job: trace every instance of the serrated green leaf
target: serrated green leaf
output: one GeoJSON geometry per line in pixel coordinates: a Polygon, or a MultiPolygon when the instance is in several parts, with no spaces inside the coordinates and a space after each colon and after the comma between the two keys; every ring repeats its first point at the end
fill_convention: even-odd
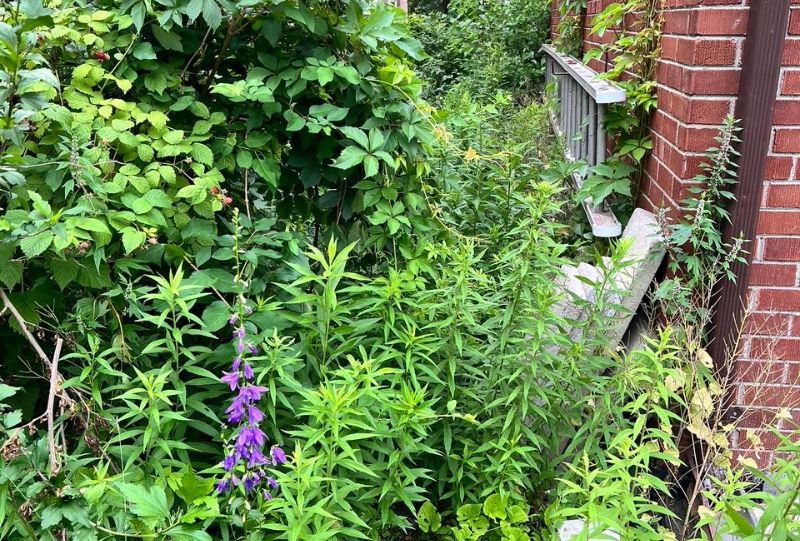
{"type": "Polygon", "coordinates": [[[209,147],[204,144],[200,143],[192,143],[191,150],[191,154],[193,159],[202,164],[207,165],[213,165],[214,157],[213,153],[209,147]]]}
{"type": "Polygon", "coordinates": [[[131,227],[126,227],[122,232],[122,242],[126,254],[129,254],[141,246],[146,241],[146,234],[131,227]]]}
{"type": "Polygon", "coordinates": [[[353,146],[345,148],[339,157],[334,161],[333,166],[340,169],[349,169],[356,166],[364,161],[365,157],[367,157],[367,153],[363,149],[353,146]]]}
{"type": "Polygon", "coordinates": [[[49,231],[45,231],[23,238],[20,242],[20,247],[27,258],[31,258],[35,257],[43,253],[51,245],[54,235],[49,231]]]}
{"type": "Polygon", "coordinates": [[[141,518],[148,519],[164,519],[169,517],[169,509],[165,492],[161,487],[153,486],[148,489],[140,485],[129,483],[118,483],[117,487],[121,495],[126,501],[130,503],[130,510],[136,515],[141,518]]]}

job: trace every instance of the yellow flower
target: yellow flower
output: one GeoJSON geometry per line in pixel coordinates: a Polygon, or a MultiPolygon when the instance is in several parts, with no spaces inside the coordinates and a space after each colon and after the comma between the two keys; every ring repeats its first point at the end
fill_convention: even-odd
{"type": "Polygon", "coordinates": [[[465,160],[468,161],[475,161],[479,159],[479,155],[478,154],[474,149],[470,147],[466,152],[464,156],[465,160]]]}
{"type": "Polygon", "coordinates": [[[434,127],[433,132],[434,137],[438,140],[444,141],[446,142],[450,139],[450,135],[444,127],[438,125],[434,127]]]}

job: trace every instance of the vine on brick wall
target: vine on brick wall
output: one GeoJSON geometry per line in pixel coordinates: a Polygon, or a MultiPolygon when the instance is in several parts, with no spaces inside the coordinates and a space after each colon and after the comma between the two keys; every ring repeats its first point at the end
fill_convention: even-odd
{"type": "MultiPolygon", "coordinates": [[[[612,194],[618,195],[617,201],[629,206],[638,199],[644,169],[643,158],[653,146],[648,133],[649,118],[656,105],[656,70],[661,51],[660,43],[662,18],[661,9],[662,0],[625,0],[612,3],[592,18],[591,33],[601,38],[611,37],[606,43],[592,48],[583,57],[584,62],[594,59],[606,61],[608,66],[602,77],[614,81],[626,91],[627,102],[610,105],[606,118],[606,127],[614,143],[614,150],[605,163],[591,169],[580,197],[592,196],[597,200],[612,194]],[[620,175],[627,176],[629,182],[620,182],[620,175]]],[[[556,45],[562,52],[575,55],[575,41],[579,52],[582,40],[581,12],[586,6],[586,0],[560,0],[559,7],[562,16],[557,33],[556,45]]]]}

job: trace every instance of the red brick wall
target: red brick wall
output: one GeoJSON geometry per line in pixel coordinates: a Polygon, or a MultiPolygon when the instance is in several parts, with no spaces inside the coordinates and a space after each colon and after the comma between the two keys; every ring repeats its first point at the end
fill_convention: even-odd
{"type": "MultiPolygon", "coordinates": [[[[778,412],[788,412],[800,424],[800,0],[793,1],[787,38],[782,53],[782,70],[774,116],[770,154],[764,171],[763,200],[759,214],[757,236],[748,247],[753,253],[749,287],[749,315],[745,334],[740,344],[742,355],[736,362],[733,374],[736,382],[735,404],[743,410],[742,428],[731,437],[734,451],[753,457],[763,465],[771,459],[770,448],[774,448],[775,438],[768,434],[760,433],[765,453],[748,437],[747,428],[757,429],[771,424],[787,430],[791,421],[775,417],[778,412]]],[[[680,202],[689,195],[687,190],[700,170],[704,150],[714,145],[713,138],[726,115],[734,113],[748,25],[749,0],[664,0],[662,35],[662,54],[657,73],[658,109],[650,120],[654,150],[647,159],[640,204],[649,209],[668,207],[673,217],[680,213],[680,202]]],[[[601,38],[590,34],[591,17],[614,0],[588,0],[584,31],[584,51],[599,43],[601,38]]],[[[591,66],[600,72],[604,69],[603,61],[592,61],[591,66]]],[[[558,15],[554,8],[552,20],[554,30],[558,22],[558,15]]]]}

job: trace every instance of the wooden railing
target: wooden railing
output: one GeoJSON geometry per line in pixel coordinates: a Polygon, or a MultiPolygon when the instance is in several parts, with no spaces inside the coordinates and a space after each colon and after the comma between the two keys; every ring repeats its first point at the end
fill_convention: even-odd
{"type": "MultiPolygon", "coordinates": [[[[604,121],[607,104],[626,101],[625,92],[619,87],[599,77],[597,73],[573,57],[559,53],[552,46],[546,45],[542,48],[546,54],[545,83],[555,83],[555,100],[557,104],[557,111],[552,119],[554,130],[564,138],[566,159],[577,161],[583,161],[591,167],[603,162],[606,158],[607,142],[604,121]]],[[[606,203],[595,207],[589,197],[583,203],[593,234],[598,237],[618,237],[622,231],[621,225],[606,203]]],[[[576,173],[573,177],[578,189],[584,180],[576,173]]]]}

